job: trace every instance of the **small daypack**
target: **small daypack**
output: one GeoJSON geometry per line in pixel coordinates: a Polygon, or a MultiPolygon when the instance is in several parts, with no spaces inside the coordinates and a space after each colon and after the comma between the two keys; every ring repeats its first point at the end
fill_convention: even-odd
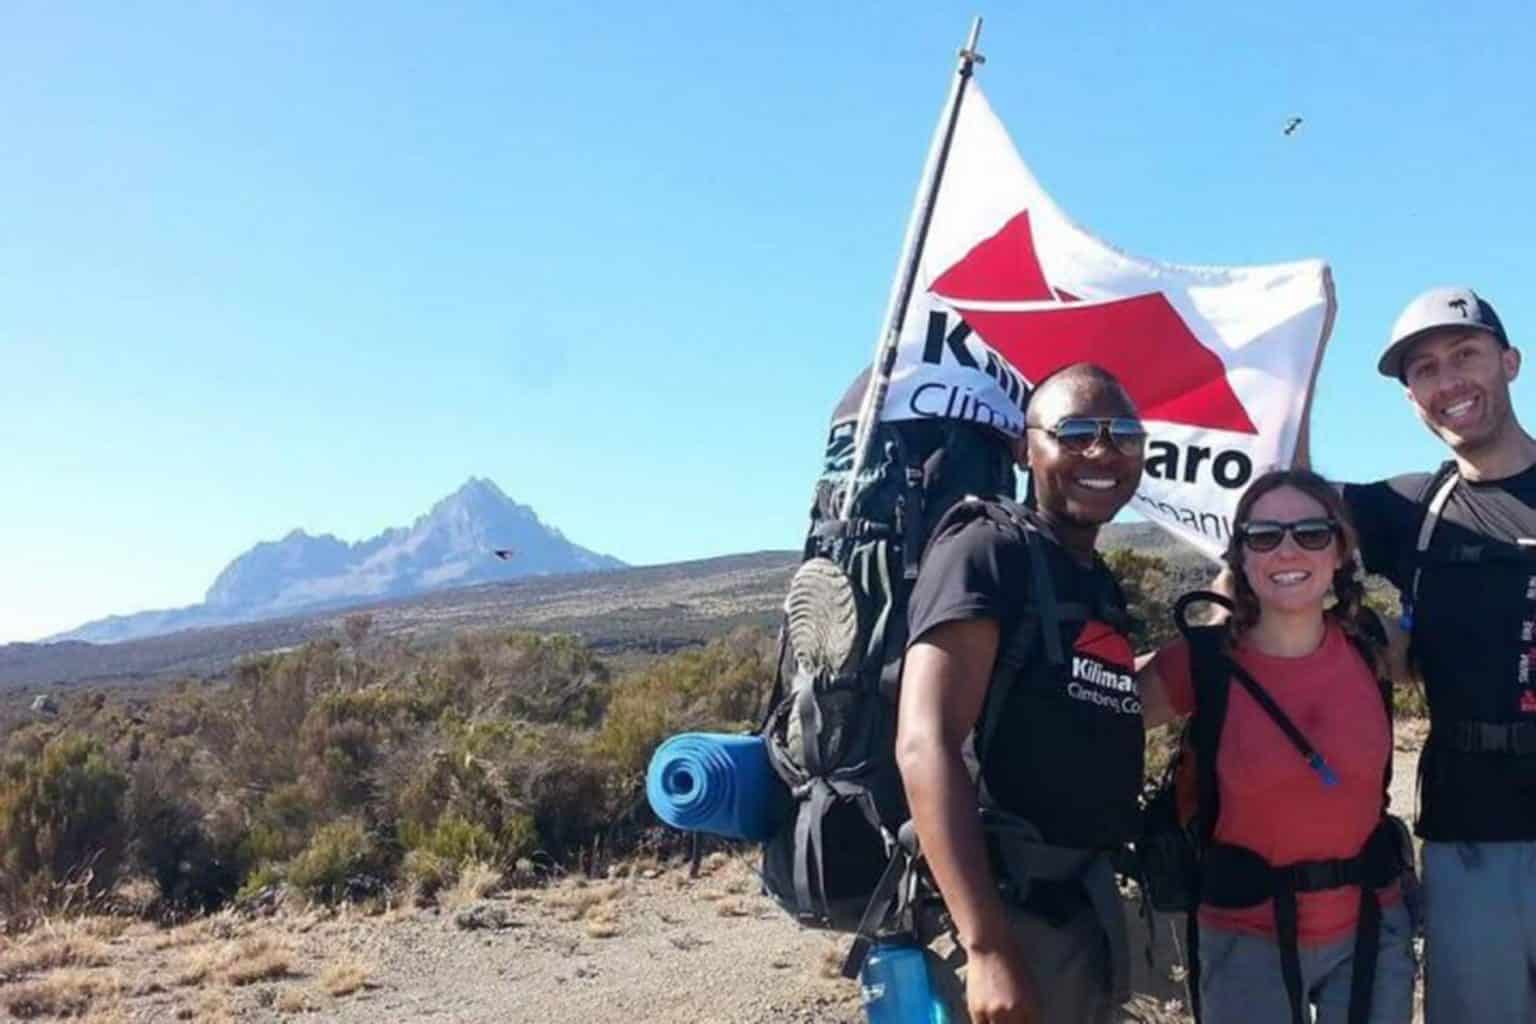
{"type": "MultiPolygon", "coordinates": [[[[1244,848],[1215,843],[1214,834],[1220,811],[1216,765],[1233,680],[1243,687],[1315,772],[1321,786],[1338,783],[1327,762],[1258,681],[1229,656],[1224,625],[1195,626],[1188,621],[1187,612],[1194,603],[1207,602],[1233,609],[1226,597],[1201,590],[1181,597],[1174,607],[1175,621],[1188,644],[1196,710],[1184,727],[1179,748],[1159,784],[1150,792],[1136,849],[1144,893],[1155,911],[1187,914],[1185,955],[1191,1004],[1197,1022],[1200,1018],[1198,906],[1202,901],[1225,907],[1244,907],[1274,900],[1282,972],[1295,1022],[1305,1020],[1305,995],[1301,990],[1296,911],[1296,894],[1349,885],[1361,886],[1361,907],[1351,983],[1349,1024],[1363,1024],[1368,1019],[1379,937],[1380,911],[1375,890],[1400,877],[1411,880],[1412,849],[1405,824],[1387,813],[1393,749],[1390,740],[1383,775],[1382,819],[1363,848],[1355,857],[1275,867],[1244,848]]],[[[1368,665],[1374,665],[1373,651],[1387,642],[1378,622],[1366,638],[1349,637],[1368,665]]],[[[1378,675],[1378,686],[1390,732],[1392,720],[1392,681],[1378,675]]]]}
{"type": "Polygon", "coordinates": [[[1003,436],[968,422],[947,420],[887,422],[876,427],[870,465],[849,520],[837,515],[849,481],[861,378],[849,390],[832,421],[823,471],[817,482],[802,564],[792,579],[785,602],[776,678],[761,731],[774,769],[794,795],[794,812],[785,826],[764,845],[762,874],[766,891],[803,926],[869,934],[894,907],[905,862],[899,836],[909,814],[894,752],[898,685],[907,642],[907,603],[927,541],[945,514],[966,496],[1013,497],[1015,477],[1010,449],[1003,436]]]}

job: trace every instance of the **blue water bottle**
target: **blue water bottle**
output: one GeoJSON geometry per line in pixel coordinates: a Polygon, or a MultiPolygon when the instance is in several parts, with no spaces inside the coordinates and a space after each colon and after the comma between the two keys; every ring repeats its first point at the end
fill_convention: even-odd
{"type": "Polygon", "coordinates": [[[879,942],[870,952],[859,974],[863,1004],[869,1024],[950,1024],[951,1017],[941,995],[933,985],[922,949],[908,940],[879,942]]]}

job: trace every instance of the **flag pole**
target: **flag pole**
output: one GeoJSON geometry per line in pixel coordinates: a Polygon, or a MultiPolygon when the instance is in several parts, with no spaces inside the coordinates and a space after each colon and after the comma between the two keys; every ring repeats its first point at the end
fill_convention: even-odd
{"type": "Polygon", "coordinates": [[[855,433],[854,458],[839,518],[849,520],[857,496],[859,479],[868,461],[873,437],[884,405],[901,329],[907,312],[959,114],[961,101],[975,65],[986,60],[977,50],[983,18],[974,18],[966,45],[959,52],[956,73],[931,146],[908,225],[883,324],[878,336],[870,377],[861,405],[855,433]]]}

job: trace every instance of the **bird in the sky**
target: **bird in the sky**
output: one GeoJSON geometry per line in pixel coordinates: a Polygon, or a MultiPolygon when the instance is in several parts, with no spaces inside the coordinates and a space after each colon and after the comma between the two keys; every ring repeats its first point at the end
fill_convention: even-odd
{"type": "Polygon", "coordinates": [[[516,549],[496,549],[492,552],[496,557],[504,561],[512,559],[516,554],[516,549]]]}
{"type": "Polygon", "coordinates": [[[1283,129],[1283,134],[1287,136],[1293,135],[1303,122],[1303,118],[1299,116],[1294,116],[1287,119],[1283,129]]]}

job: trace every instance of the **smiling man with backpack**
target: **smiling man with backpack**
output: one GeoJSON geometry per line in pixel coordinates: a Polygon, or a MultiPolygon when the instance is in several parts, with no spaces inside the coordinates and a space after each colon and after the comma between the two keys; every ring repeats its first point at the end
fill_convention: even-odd
{"type": "Polygon", "coordinates": [[[1015,443],[1015,456],[1032,474],[1034,509],[1003,500],[965,502],[940,524],[926,551],[910,603],[908,651],[900,691],[897,756],[921,853],[942,898],[955,943],[937,980],[975,1024],[1106,1021],[1128,993],[1125,927],[1108,857],[1137,831],[1144,734],[1122,593],[1094,549],[1097,533],[1133,495],[1141,477],[1146,437],[1134,405],[1114,376],[1095,366],[1076,363],[1042,380],[1028,403],[1025,435],[1015,443]]]}
{"type": "Polygon", "coordinates": [[[1425,683],[1432,727],[1419,766],[1422,801],[1417,829],[1422,838],[1427,937],[1426,1020],[1430,1023],[1536,1020],[1536,557],[1536,441],[1519,425],[1509,394],[1522,362],[1492,306],[1469,288],[1436,288],[1415,298],[1397,319],[1377,369],[1402,383],[1419,419],[1450,449],[1451,458],[1437,470],[1342,489],[1358,528],[1364,565],[1394,582],[1401,594],[1412,662],[1425,683]]]}

